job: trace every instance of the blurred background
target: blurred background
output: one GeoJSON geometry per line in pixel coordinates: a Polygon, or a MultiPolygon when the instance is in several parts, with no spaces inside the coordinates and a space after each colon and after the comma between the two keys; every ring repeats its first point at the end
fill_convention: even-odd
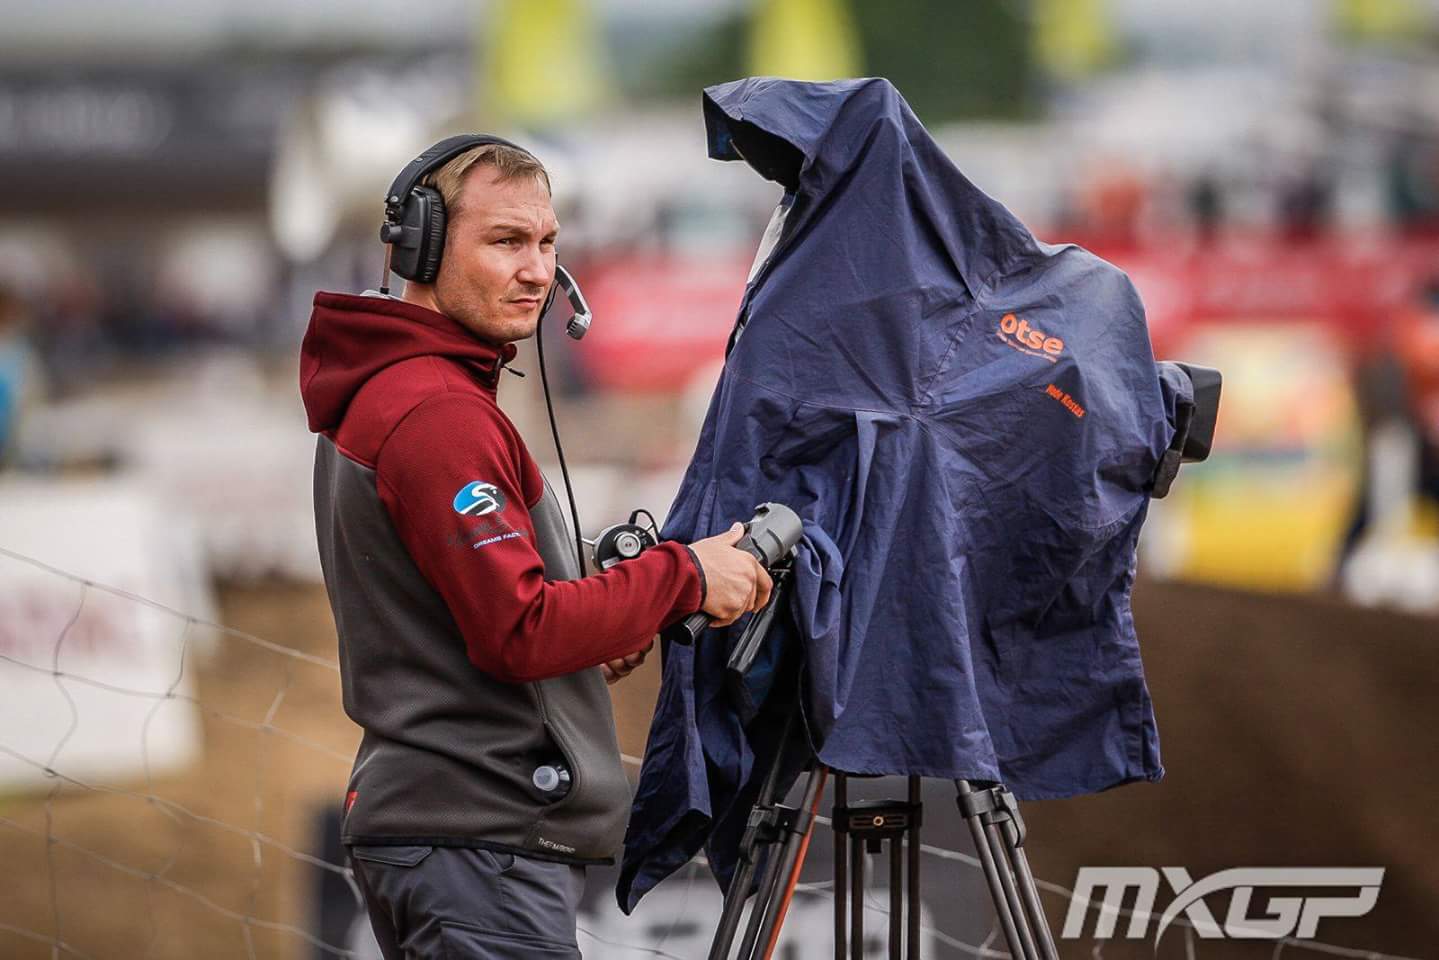
{"type": "MultiPolygon", "coordinates": [[[[1431,957],[1439,937],[1439,776],[1439,94],[1439,0],[885,0],[412,0],[402,8],[328,0],[146,0],[0,1],[0,821],[0,957],[369,957],[335,841],[335,813],[358,735],[340,709],[333,626],[319,574],[310,503],[312,443],[297,394],[298,349],[316,289],[356,292],[379,283],[381,192],[406,160],[444,134],[481,130],[519,140],[547,162],[564,231],[561,253],[595,308],[594,331],[579,345],[555,336],[548,356],[565,449],[588,534],[644,506],[662,519],[693,448],[751,260],[779,189],[742,166],[706,160],[698,96],[703,85],[758,73],[813,79],[876,75],[892,80],[958,167],[1049,242],[1078,242],[1126,269],[1144,297],[1156,356],[1218,366],[1226,379],[1215,451],[1152,510],[1141,546],[1135,605],[1169,778],[1084,799],[1028,804],[1032,856],[1057,933],[1079,865],[1184,865],[1195,877],[1237,866],[1385,866],[1384,889],[1370,917],[1321,924],[1326,949],[1431,957]]],[[[718,895],[696,866],[657,889],[633,920],[616,914],[608,875],[593,871],[580,944],[589,958],[703,957],[718,895]]],[[[931,783],[926,865],[926,957],[1003,956],[951,789],[931,783]]],[[[1276,956],[1317,946],[1209,940],[1177,928],[1161,941],[1066,941],[1064,956],[1276,956]]],[[[829,956],[826,842],[815,842],[810,891],[791,915],[786,960],[829,956]]],[[[548,472],[555,462],[537,377],[507,378],[500,399],[548,472]]],[[[658,681],[654,662],[613,690],[626,754],[640,756],[658,681]]],[[[532,343],[515,366],[535,371],[532,343]]]]}

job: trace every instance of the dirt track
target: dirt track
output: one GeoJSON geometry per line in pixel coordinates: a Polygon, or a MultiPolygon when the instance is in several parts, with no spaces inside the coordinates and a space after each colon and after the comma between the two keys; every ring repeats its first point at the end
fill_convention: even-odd
{"type": "MultiPolygon", "coordinates": [[[[1323,922],[1319,940],[1416,957],[1439,957],[1439,771],[1439,621],[1364,610],[1322,598],[1260,596],[1207,587],[1145,582],[1136,591],[1135,612],[1168,775],[1160,784],[1129,786],[1091,797],[1027,805],[1036,872],[1071,885],[1079,865],[1183,865],[1196,880],[1226,867],[1386,866],[1379,903],[1367,918],[1323,922]]],[[[1270,958],[1274,944],[1202,943],[1199,956],[1270,958]]],[[[1155,956],[1143,941],[1127,950],[1117,941],[1105,948],[1105,957],[1155,956]]],[[[1283,957],[1319,956],[1289,946],[1283,957]]]]}
{"type": "MultiPolygon", "coordinates": [[[[1196,878],[1232,866],[1381,865],[1388,869],[1378,907],[1370,917],[1323,926],[1323,940],[1418,957],[1432,956],[1439,939],[1439,781],[1433,765],[1439,754],[1439,623],[1357,610],[1321,600],[1268,598],[1168,584],[1143,584],[1135,604],[1168,772],[1167,780],[1082,799],[1027,805],[1035,872],[1069,885],[1078,865],[1185,865],[1196,878]]],[[[316,870],[276,846],[182,813],[168,815],[144,800],[64,788],[51,805],[55,894],[43,839],[0,827],[6,869],[0,877],[0,923],[52,936],[57,924],[66,944],[93,958],[309,958],[311,947],[295,934],[249,927],[222,911],[305,928],[316,870]],[[194,895],[137,877],[70,848],[84,846],[135,872],[157,872],[194,895]]],[[[284,691],[272,723],[322,746],[306,746],[207,714],[204,759],[190,773],[156,784],[156,793],[194,813],[303,851],[311,848],[317,812],[340,796],[356,735],[341,712],[334,672],[228,639],[199,667],[197,695],[212,709],[259,723],[284,691]]],[[[222,590],[222,619],[232,627],[322,656],[334,656],[333,628],[322,588],[274,584],[222,590]]],[[[655,689],[650,666],[622,685],[617,710],[625,751],[639,753],[655,689]]],[[[0,814],[45,834],[44,798],[0,799],[0,814]]],[[[0,928],[0,958],[50,958],[51,947],[0,928]]],[[[1200,957],[1269,957],[1274,946],[1203,943],[1200,957]]],[[[1155,956],[1149,942],[1106,945],[1106,957],[1155,956]]],[[[1055,903],[1051,919],[1058,930],[1063,909],[1055,903]]]]}

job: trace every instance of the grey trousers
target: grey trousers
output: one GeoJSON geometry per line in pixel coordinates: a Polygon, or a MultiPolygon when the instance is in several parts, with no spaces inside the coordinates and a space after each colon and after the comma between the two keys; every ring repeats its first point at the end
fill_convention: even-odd
{"type": "Polygon", "coordinates": [[[524,958],[581,958],[576,941],[576,915],[584,883],[584,868],[481,849],[417,846],[354,846],[349,849],[356,882],[365,900],[371,924],[385,960],[520,960],[524,958]]]}

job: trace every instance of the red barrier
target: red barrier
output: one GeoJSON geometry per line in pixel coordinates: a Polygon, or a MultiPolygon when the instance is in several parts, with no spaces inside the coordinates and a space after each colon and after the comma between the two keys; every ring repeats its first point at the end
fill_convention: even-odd
{"type": "MultiPolygon", "coordinates": [[[[1439,274],[1439,237],[1371,233],[1334,235],[1289,243],[1273,235],[1232,238],[1201,247],[1188,238],[1124,248],[1090,247],[1129,273],[1145,303],[1157,355],[1164,356],[1180,346],[1182,332],[1195,322],[1317,322],[1332,326],[1348,348],[1361,354],[1380,337],[1395,311],[1413,298],[1420,285],[1439,274]]],[[[579,356],[588,379],[599,388],[629,391],[677,391],[697,372],[720,359],[742,297],[751,254],[739,251],[733,255],[700,259],[650,254],[598,259],[586,267],[581,278],[598,319],[579,356]]]]}

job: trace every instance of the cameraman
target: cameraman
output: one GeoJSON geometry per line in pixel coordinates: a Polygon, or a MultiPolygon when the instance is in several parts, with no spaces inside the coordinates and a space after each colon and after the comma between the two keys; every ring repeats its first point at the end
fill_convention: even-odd
{"type": "Polygon", "coordinates": [[[318,293],[302,350],[301,387],[311,430],[318,433],[314,503],[321,560],[339,637],[344,706],[364,732],[346,793],[343,836],[385,960],[407,957],[504,958],[578,956],[574,921],[586,864],[607,862],[620,843],[630,800],[605,686],[639,666],[659,629],[698,609],[724,624],[765,604],[772,584],[758,561],[734,547],[742,528],[692,544],[664,543],[603,573],[581,579],[561,510],[520,436],[496,403],[497,383],[517,341],[534,335],[554,274],[558,228],[545,169],[531,154],[503,141],[475,136],[463,151],[446,140],[416,160],[426,172],[406,202],[424,203],[415,233],[395,235],[417,252],[402,297],[318,293]]]}

